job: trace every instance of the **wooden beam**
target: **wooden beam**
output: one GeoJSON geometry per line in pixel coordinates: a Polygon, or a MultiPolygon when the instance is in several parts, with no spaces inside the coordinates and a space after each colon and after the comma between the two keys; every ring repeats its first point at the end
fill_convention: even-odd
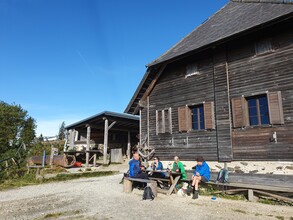
{"type": "MultiPolygon", "coordinates": [[[[164,71],[167,64],[163,64],[163,65],[160,69],[158,73],[157,73],[155,77],[150,84],[140,100],[143,101],[145,101],[153,89],[162,73],[164,71]]],[[[138,104],[135,109],[133,113],[134,114],[136,114],[138,111],[140,107],[139,104],[138,104]]]]}
{"type": "Polygon", "coordinates": [[[139,110],[139,114],[140,118],[139,123],[139,144],[140,148],[142,144],[142,122],[141,118],[142,116],[142,112],[140,108],[139,110]]]}
{"type": "Polygon", "coordinates": [[[88,168],[89,164],[89,157],[90,155],[88,151],[90,150],[90,140],[91,128],[88,124],[87,127],[87,138],[86,153],[86,168],[88,168]]]}
{"type": "Polygon", "coordinates": [[[286,197],[278,195],[271,193],[266,192],[259,190],[254,190],[255,193],[266,196],[274,198],[280,200],[288,202],[291,202],[292,204],[293,200],[293,199],[286,197]]]}
{"type": "Polygon", "coordinates": [[[149,96],[147,96],[147,145],[149,148],[150,144],[149,146],[150,139],[149,141],[150,137],[150,109],[149,96]]]}
{"type": "Polygon", "coordinates": [[[108,119],[105,119],[104,135],[104,151],[103,160],[103,164],[106,165],[107,163],[107,157],[108,141],[108,133],[109,129],[108,122],[109,124],[108,119]]]}
{"type": "Polygon", "coordinates": [[[131,133],[132,132],[128,131],[128,137],[127,152],[127,158],[130,159],[130,158],[131,154],[130,156],[131,152],[131,133]]]}
{"type": "Polygon", "coordinates": [[[109,131],[116,123],[116,121],[115,121],[110,124],[112,125],[109,125],[108,130],[109,131]]]}

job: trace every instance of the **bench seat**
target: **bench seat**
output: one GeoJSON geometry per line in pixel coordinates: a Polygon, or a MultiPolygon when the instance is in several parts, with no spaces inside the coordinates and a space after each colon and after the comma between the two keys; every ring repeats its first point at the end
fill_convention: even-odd
{"type": "Polygon", "coordinates": [[[157,185],[156,181],[147,179],[135,178],[128,177],[124,177],[124,181],[123,192],[127,193],[131,193],[133,189],[133,182],[147,183],[147,186],[151,187],[153,193],[156,198],[157,196],[157,185]]]}

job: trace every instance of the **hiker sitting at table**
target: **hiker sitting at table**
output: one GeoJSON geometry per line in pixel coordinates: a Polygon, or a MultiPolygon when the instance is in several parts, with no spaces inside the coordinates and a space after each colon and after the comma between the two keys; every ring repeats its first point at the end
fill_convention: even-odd
{"type": "Polygon", "coordinates": [[[133,157],[129,162],[129,177],[133,178],[137,178],[148,179],[148,174],[146,173],[141,172],[144,171],[144,167],[140,165],[142,164],[140,162],[140,157],[138,153],[134,153],[133,156],[133,157]]]}
{"type": "MultiPolygon", "coordinates": [[[[163,171],[163,165],[159,158],[160,157],[154,157],[154,159],[152,163],[151,162],[151,167],[153,171],[163,171]]],[[[153,173],[152,176],[155,177],[160,177],[164,178],[165,176],[165,174],[163,173],[153,173]]]]}
{"type": "Polygon", "coordinates": [[[179,162],[179,157],[177,156],[174,157],[174,162],[172,168],[172,172],[174,172],[181,173],[182,175],[181,179],[185,180],[186,178],[186,174],[183,163],[180,160],[179,162]]]}
{"type": "Polygon", "coordinates": [[[194,171],[192,178],[192,187],[190,191],[192,190],[193,192],[193,199],[197,199],[198,197],[198,186],[200,182],[208,182],[210,179],[210,169],[208,165],[202,156],[198,156],[200,157],[197,157],[197,164],[194,171]]]}
{"type": "Polygon", "coordinates": [[[160,157],[154,157],[154,161],[152,162],[151,166],[154,171],[162,171],[163,169],[163,165],[159,158],[160,157]]]}

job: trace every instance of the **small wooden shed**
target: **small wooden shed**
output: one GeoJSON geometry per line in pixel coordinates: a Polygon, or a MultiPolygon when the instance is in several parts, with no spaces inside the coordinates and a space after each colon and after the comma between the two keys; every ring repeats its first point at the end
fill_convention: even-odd
{"type": "Polygon", "coordinates": [[[108,111],[103,112],[98,114],[77,122],[67,126],[66,128],[67,132],[67,141],[68,149],[73,149],[74,146],[78,145],[82,145],[86,146],[86,162],[88,167],[89,159],[89,153],[103,144],[103,148],[102,152],[104,156],[104,163],[106,163],[107,154],[110,149],[121,148],[123,155],[130,157],[131,151],[131,146],[134,146],[138,141],[137,136],[139,132],[139,118],[138,116],[121,113],[117,113],[108,111]]]}

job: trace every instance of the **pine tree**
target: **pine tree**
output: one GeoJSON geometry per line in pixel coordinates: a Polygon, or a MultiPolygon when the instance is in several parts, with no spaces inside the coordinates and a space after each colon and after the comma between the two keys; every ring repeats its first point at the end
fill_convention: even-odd
{"type": "Polygon", "coordinates": [[[11,154],[9,153],[15,150],[23,143],[29,147],[32,145],[35,135],[36,124],[34,119],[28,115],[28,112],[19,105],[13,104],[8,104],[0,100],[0,155],[5,153],[6,154],[11,154]]]}
{"type": "Polygon", "coordinates": [[[66,132],[65,126],[65,122],[63,121],[59,128],[58,139],[60,140],[64,140],[65,138],[65,130],[66,132]]]}

